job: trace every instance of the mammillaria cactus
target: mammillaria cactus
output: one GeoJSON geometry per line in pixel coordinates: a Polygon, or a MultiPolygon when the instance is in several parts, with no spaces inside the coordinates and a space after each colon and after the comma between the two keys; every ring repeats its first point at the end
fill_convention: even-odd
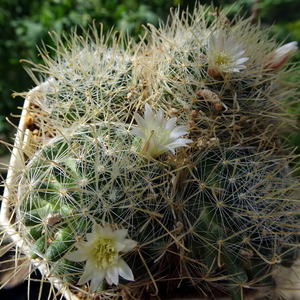
{"type": "Polygon", "coordinates": [[[53,33],[56,44],[56,57],[52,58],[43,50],[44,65],[33,65],[29,70],[31,76],[35,72],[43,78],[42,82],[36,79],[37,87],[25,94],[29,105],[26,109],[25,143],[15,145],[19,161],[10,167],[16,174],[7,178],[2,219],[17,245],[16,251],[24,252],[29,262],[41,269],[44,275],[71,299],[138,299],[183,297],[228,297],[233,300],[242,300],[259,294],[276,298],[278,280],[273,271],[275,265],[290,268],[297,260],[299,249],[299,178],[294,176],[294,155],[283,139],[283,134],[295,128],[295,119],[287,113],[286,100],[297,101],[298,92],[284,81],[296,69],[286,61],[298,49],[295,42],[279,47],[256,25],[251,25],[250,20],[228,20],[225,12],[197,5],[192,14],[172,12],[168,24],[155,28],[150,24],[141,42],[134,42],[122,32],[106,37],[94,27],[82,37],[75,34],[61,39],[53,33]]]}

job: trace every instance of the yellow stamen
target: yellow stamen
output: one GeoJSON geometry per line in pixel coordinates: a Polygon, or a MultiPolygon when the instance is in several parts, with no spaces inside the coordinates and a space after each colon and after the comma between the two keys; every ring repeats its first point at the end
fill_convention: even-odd
{"type": "Polygon", "coordinates": [[[92,251],[95,261],[97,268],[106,269],[106,268],[114,263],[117,252],[111,240],[100,237],[93,243],[93,247],[92,251]]]}
{"type": "Polygon", "coordinates": [[[217,53],[215,55],[215,59],[214,61],[217,66],[226,66],[231,65],[234,61],[234,60],[231,55],[229,55],[228,51],[222,50],[224,51],[217,51],[217,53]]]}

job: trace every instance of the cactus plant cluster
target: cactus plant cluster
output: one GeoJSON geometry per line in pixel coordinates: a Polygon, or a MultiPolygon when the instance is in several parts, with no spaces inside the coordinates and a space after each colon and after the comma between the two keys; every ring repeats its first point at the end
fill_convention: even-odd
{"type": "Polygon", "coordinates": [[[122,31],[105,35],[94,26],[82,36],[76,34],[60,37],[51,32],[55,45],[55,57],[51,58],[46,49],[40,49],[44,64],[32,64],[28,69],[38,86],[24,95],[30,102],[27,112],[30,121],[27,125],[29,140],[24,163],[17,171],[10,199],[14,207],[11,222],[20,236],[27,256],[37,266],[44,266],[48,278],[53,278],[82,299],[147,299],[151,296],[160,299],[183,295],[215,298],[227,295],[233,300],[241,300],[253,292],[261,291],[275,299],[277,281],[273,274],[274,265],[290,268],[297,260],[299,240],[299,179],[294,174],[294,155],[282,137],[296,127],[295,118],[288,113],[287,105],[297,100],[298,93],[295,87],[287,84],[287,78],[294,74],[295,67],[286,61],[298,50],[295,41],[280,47],[263,31],[249,19],[228,19],[225,11],[197,5],[192,13],[172,11],[166,25],[145,27],[145,37],[136,42],[122,31]]]}

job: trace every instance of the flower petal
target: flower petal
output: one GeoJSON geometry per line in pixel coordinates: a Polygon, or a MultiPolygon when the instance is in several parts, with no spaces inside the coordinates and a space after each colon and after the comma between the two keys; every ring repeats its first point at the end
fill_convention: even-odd
{"type": "Polygon", "coordinates": [[[236,64],[240,65],[241,64],[249,60],[249,58],[247,57],[243,57],[245,58],[240,58],[236,60],[236,64]]]}
{"type": "Polygon", "coordinates": [[[79,280],[77,284],[80,285],[84,284],[85,283],[91,279],[94,271],[94,267],[93,269],[85,267],[84,270],[84,271],[79,280]]]}
{"type": "Polygon", "coordinates": [[[138,114],[136,113],[134,113],[134,117],[139,127],[138,129],[144,134],[147,132],[147,125],[143,118],[138,114]]]}
{"type": "Polygon", "coordinates": [[[101,270],[95,269],[94,273],[92,274],[91,281],[90,290],[93,292],[97,290],[102,283],[104,279],[105,275],[105,270],[101,270]]]}
{"type": "Polygon", "coordinates": [[[144,139],[146,139],[146,136],[143,131],[139,128],[134,128],[131,130],[131,134],[135,135],[136,136],[140,137],[144,139]]]}
{"type": "Polygon", "coordinates": [[[171,132],[172,131],[174,130],[176,123],[177,119],[178,118],[174,117],[170,119],[165,122],[165,129],[171,132]]]}
{"type": "Polygon", "coordinates": [[[113,284],[118,285],[119,281],[119,276],[118,269],[117,265],[113,265],[108,268],[107,269],[106,279],[109,284],[113,284]]]}
{"type": "Polygon", "coordinates": [[[111,239],[117,240],[119,241],[123,241],[126,237],[128,230],[126,229],[120,229],[113,231],[111,234],[111,239]]]}
{"type": "Polygon", "coordinates": [[[104,226],[104,227],[100,225],[95,223],[93,226],[92,230],[98,238],[100,235],[100,237],[107,238],[111,238],[112,232],[113,232],[110,226],[104,226]]]}
{"type": "Polygon", "coordinates": [[[190,147],[186,144],[191,143],[194,141],[190,139],[181,138],[179,139],[178,139],[172,143],[169,144],[169,147],[174,148],[176,148],[180,146],[183,147],[190,147]]]}
{"type": "Polygon", "coordinates": [[[126,246],[123,242],[115,241],[114,242],[114,247],[117,252],[118,252],[122,251],[125,247],[126,246]]]}
{"type": "Polygon", "coordinates": [[[145,112],[144,114],[145,120],[150,121],[148,120],[152,120],[154,115],[152,110],[149,104],[147,102],[145,105],[145,112]]]}
{"type": "Polygon", "coordinates": [[[122,251],[122,252],[126,252],[132,250],[135,246],[136,248],[137,242],[131,239],[125,239],[127,240],[123,241],[123,243],[125,246],[122,251]]]}
{"type": "Polygon", "coordinates": [[[131,269],[130,268],[126,262],[121,258],[119,258],[118,265],[118,272],[121,277],[125,279],[130,281],[134,281],[134,276],[131,269]]]}
{"type": "Polygon", "coordinates": [[[88,253],[84,254],[80,251],[76,250],[78,251],[76,251],[66,254],[65,258],[71,261],[79,262],[87,260],[88,256],[88,253]]]}

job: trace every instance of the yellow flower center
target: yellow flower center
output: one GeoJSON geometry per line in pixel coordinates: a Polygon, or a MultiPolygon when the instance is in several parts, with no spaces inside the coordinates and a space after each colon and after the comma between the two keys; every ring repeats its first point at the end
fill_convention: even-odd
{"type": "Polygon", "coordinates": [[[92,253],[94,257],[97,268],[103,269],[107,269],[106,268],[114,263],[117,252],[111,240],[100,237],[93,243],[92,253]]]}
{"type": "Polygon", "coordinates": [[[224,51],[217,51],[215,55],[215,59],[214,61],[217,66],[227,66],[232,64],[234,60],[230,54],[229,55],[228,51],[222,50],[224,51]]]}
{"type": "Polygon", "coordinates": [[[170,135],[170,131],[167,130],[163,128],[159,128],[156,132],[155,130],[155,135],[157,139],[158,139],[160,143],[164,144],[169,137],[170,135]]]}

